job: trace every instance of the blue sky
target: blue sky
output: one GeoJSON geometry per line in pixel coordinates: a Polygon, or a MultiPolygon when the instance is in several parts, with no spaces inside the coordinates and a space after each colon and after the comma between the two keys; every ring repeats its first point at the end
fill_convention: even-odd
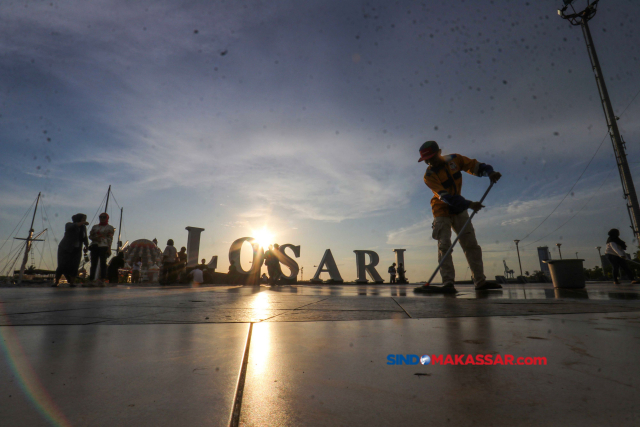
{"type": "MultiPolygon", "coordinates": [[[[310,278],[325,249],[331,248],[345,280],[356,278],[354,249],[371,249],[380,253],[382,273],[393,260],[393,248],[405,248],[409,279],[425,281],[436,264],[435,241],[431,239],[430,192],[421,180],[426,166],[417,162],[419,145],[434,138],[446,153],[459,153],[493,165],[503,176],[474,222],[489,277],[503,272],[502,259],[517,271],[514,239],[524,237],[548,215],[571,187],[606,135],[606,125],[580,27],[572,27],[555,13],[561,1],[431,1],[426,3],[370,1],[178,2],[112,1],[78,2],[1,2],[0,7],[0,236],[4,241],[40,190],[58,239],[71,215],[81,211],[92,217],[110,184],[124,213],[124,240],[173,238],[179,246],[186,245],[186,226],[204,227],[200,253],[207,258],[218,254],[222,271],[228,267],[227,253],[231,242],[266,226],[280,243],[301,244],[305,278],[310,278]]],[[[608,228],[620,227],[624,241],[633,240],[608,137],[573,192],[542,226],[521,243],[523,270],[538,269],[535,246],[562,242],[563,256],[581,256],[590,267],[597,263],[596,246],[604,244],[608,228]],[[549,237],[525,247],[553,230],[579,211],[575,218],[549,237]]],[[[640,99],[632,100],[640,89],[637,23],[640,5],[630,0],[604,1],[590,26],[636,179],[640,160],[640,99]]],[[[463,193],[469,199],[479,199],[489,181],[465,175],[463,193]]],[[[470,278],[460,250],[453,252],[459,278],[470,278]]]]}

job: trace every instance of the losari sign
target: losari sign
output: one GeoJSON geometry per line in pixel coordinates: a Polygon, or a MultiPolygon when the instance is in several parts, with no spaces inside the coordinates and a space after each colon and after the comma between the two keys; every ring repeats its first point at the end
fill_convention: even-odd
{"type": "MultiPolygon", "coordinates": [[[[229,262],[234,263],[239,274],[246,275],[258,275],[264,262],[264,250],[253,237],[242,237],[233,242],[229,250],[229,262]],[[253,259],[250,270],[244,270],[240,264],[242,246],[246,242],[252,246],[253,254],[253,259]]],[[[356,258],[357,283],[368,283],[367,274],[374,283],[383,283],[383,279],[375,268],[379,263],[379,255],[373,250],[354,250],[356,258]]],[[[274,251],[280,262],[290,269],[290,274],[284,277],[289,280],[295,281],[299,271],[299,266],[293,257],[300,258],[300,245],[294,245],[289,243],[280,246],[279,251],[274,251]],[[292,252],[293,258],[286,253],[288,248],[292,252]]],[[[343,280],[331,251],[327,249],[324,254],[313,277],[310,282],[321,283],[320,275],[327,272],[333,282],[342,284],[343,280]]],[[[194,267],[198,264],[200,235],[205,229],[194,227],[185,227],[188,232],[187,253],[188,267],[194,267]]],[[[404,264],[404,255],[405,249],[394,249],[397,265],[404,264]]]]}

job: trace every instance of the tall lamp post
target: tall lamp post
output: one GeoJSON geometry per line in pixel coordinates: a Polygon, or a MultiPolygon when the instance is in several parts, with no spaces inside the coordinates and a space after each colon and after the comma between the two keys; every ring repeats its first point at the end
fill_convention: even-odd
{"type": "Polygon", "coordinates": [[[596,14],[599,0],[587,0],[587,5],[585,9],[577,12],[572,3],[578,3],[578,0],[563,0],[564,6],[558,10],[558,14],[575,26],[580,25],[582,29],[591,62],[607,123],[620,176],[623,189],[623,198],[626,199],[628,212],[634,237],[640,242],[640,208],[631,174],[626,157],[626,149],[617,125],[617,118],[614,113],[591,35],[588,23],[596,14]],[[566,11],[570,8],[573,13],[566,11]]]}
{"type": "Polygon", "coordinates": [[[576,254],[576,259],[578,259],[578,254],[579,252],[574,253],[576,254]]]}
{"type": "Polygon", "coordinates": [[[597,246],[596,249],[598,250],[600,263],[601,264],[601,268],[604,269],[603,263],[602,263],[601,246],[597,246]]]}
{"type": "Polygon", "coordinates": [[[520,257],[518,244],[520,240],[517,240],[517,239],[513,241],[515,242],[518,256],[520,272],[521,273],[520,276],[523,276],[522,270],[521,261],[520,257]]]}
{"type": "Polygon", "coordinates": [[[562,244],[561,243],[557,243],[556,245],[558,249],[560,258],[562,260],[561,250],[560,248],[562,244]]]}

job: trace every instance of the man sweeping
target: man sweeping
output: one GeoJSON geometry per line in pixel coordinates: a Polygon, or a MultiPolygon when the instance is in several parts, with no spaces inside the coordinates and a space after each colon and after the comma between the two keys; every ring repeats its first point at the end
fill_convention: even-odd
{"type": "MultiPolygon", "coordinates": [[[[442,258],[451,246],[452,228],[458,235],[469,218],[468,209],[478,211],[484,207],[480,202],[473,202],[466,199],[461,195],[462,179],[461,172],[463,171],[478,177],[488,177],[494,184],[501,178],[501,174],[493,170],[492,166],[457,154],[443,156],[439,147],[435,141],[426,141],[420,148],[420,157],[419,162],[424,161],[429,165],[424,176],[424,182],[434,193],[431,203],[434,219],[432,237],[438,241],[438,261],[442,262],[442,258]]],[[[494,282],[487,281],[484,274],[481,248],[477,242],[473,225],[469,224],[459,237],[460,244],[467,259],[472,275],[476,290],[501,289],[500,285],[494,282]]],[[[442,279],[442,286],[434,286],[429,284],[415,289],[416,292],[427,293],[455,293],[455,271],[451,254],[442,263],[440,271],[442,279]]]]}

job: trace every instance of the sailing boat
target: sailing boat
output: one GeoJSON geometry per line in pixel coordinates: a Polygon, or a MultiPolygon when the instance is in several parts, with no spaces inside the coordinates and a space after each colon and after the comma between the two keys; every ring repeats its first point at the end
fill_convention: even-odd
{"type": "Polygon", "coordinates": [[[46,229],[37,234],[39,235],[34,236],[34,230],[33,228],[36,214],[41,195],[41,192],[39,192],[33,214],[28,236],[26,239],[22,238],[13,238],[19,240],[25,240],[25,247],[24,254],[20,269],[18,280],[18,284],[22,283],[24,276],[24,272],[28,261],[29,253],[31,250],[32,242],[37,241],[44,241],[44,239],[37,239],[48,230],[46,229]]]}
{"type": "MultiPolygon", "coordinates": [[[[32,250],[33,246],[33,242],[38,242],[45,241],[45,239],[39,239],[49,230],[46,228],[35,235],[34,224],[42,194],[40,192],[36,198],[34,210],[32,216],[28,234],[26,238],[16,237],[12,239],[24,241],[25,242],[15,249],[11,248],[9,253],[5,258],[7,259],[7,263],[3,272],[8,281],[15,276],[15,272],[14,268],[18,260],[21,253],[23,253],[21,265],[18,274],[17,284],[22,284],[23,280],[24,280],[26,267],[29,259],[29,254],[32,250]]],[[[16,227],[16,231],[27,216],[28,210],[23,217],[20,224],[16,227]]]]}

